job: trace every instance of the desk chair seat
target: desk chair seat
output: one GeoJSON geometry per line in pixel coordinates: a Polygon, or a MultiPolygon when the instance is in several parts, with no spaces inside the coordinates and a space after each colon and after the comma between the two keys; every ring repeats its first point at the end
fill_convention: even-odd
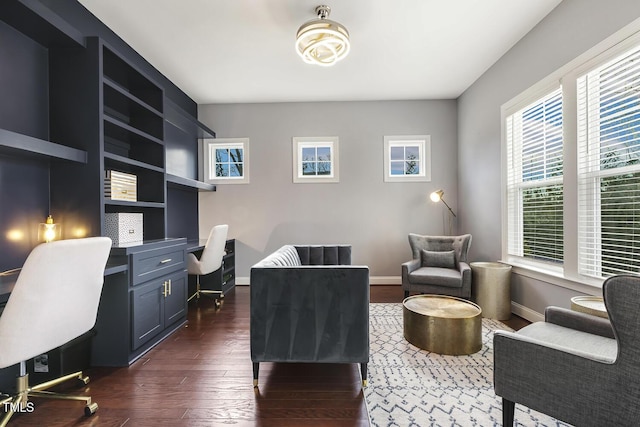
{"type": "Polygon", "coordinates": [[[78,372],[34,386],[30,386],[25,361],[61,346],[94,328],[104,279],[104,271],[111,246],[111,239],[104,237],[95,237],[82,239],[65,240],[42,244],[34,248],[26,260],[0,319],[0,369],[20,364],[20,376],[16,379],[17,390],[14,395],[0,398],[0,410],[6,413],[0,421],[0,427],[5,427],[16,410],[28,408],[27,403],[30,396],[37,397],[85,401],[85,416],[93,415],[99,406],[88,396],[72,396],[51,392],[46,390],[67,380],[75,378],[86,384],[89,378],[78,372]]]}
{"type": "MultiPolygon", "coordinates": [[[[222,264],[229,226],[225,224],[213,227],[210,232],[209,236],[199,259],[192,253],[187,254],[187,267],[188,275],[196,275],[196,291],[188,298],[188,302],[195,298],[199,299],[201,294],[218,295],[222,298],[224,298],[222,291],[209,290],[201,288],[200,280],[200,276],[210,274],[222,268],[222,264]]],[[[216,298],[215,303],[216,307],[220,307],[220,302],[216,298]]]]}

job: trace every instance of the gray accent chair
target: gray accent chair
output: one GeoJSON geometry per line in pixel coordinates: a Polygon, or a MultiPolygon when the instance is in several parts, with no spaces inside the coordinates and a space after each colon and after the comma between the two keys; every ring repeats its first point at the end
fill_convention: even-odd
{"type": "Polygon", "coordinates": [[[545,321],[533,323],[516,332],[497,331],[494,336],[494,392],[503,399],[503,426],[513,426],[515,403],[521,404],[575,426],[626,426],[637,425],[640,418],[640,323],[638,311],[640,304],[640,276],[621,275],[608,278],[603,285],[603,294],[609,320],[556,307],[548,307],[545,313],[545,321]]]}
{"type": "Polygon", "coordinates": [[[410,233],[408,237],[413,256],[412,260],[402,264],[402,284],[405,298],[413,291],[432,294],[441,294],[469,299],[471,295],[471,285],[472,273],[468,261],[468,252],[471,244],[472,236],[468,234],[457,236],[429,236],[410,233]]]}
{"type": "Polygon", "coordinates": [[[360,363],[363,385],[366,385],[369,348],[369,267],[351,265],[351,247],[347,245],[305,246],[285,245],[252,267],[250,273],[250,346],[253,369],[254,386],[257,386],[260,362],[327,363],[360,363]]]}

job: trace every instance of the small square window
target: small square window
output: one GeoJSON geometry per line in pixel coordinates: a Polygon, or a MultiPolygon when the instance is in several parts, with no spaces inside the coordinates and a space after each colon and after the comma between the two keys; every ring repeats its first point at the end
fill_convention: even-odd
{"type": "Polygon", "coordinates": [[[384,182],[390,182],[431,181],[430,170],[430,135],[412,135],[410,136],[384,136],[384,182]]]}
{"type": "Polygon", "coordinates": [[[293,183],[339,182],[338,171],[338,137],[293,137],[293,183]]]}
{"type": "Polygon", "coordinates": [[[234,184],[241,184],[249,182],[249,138],[221,138],[219,139],[203,139],[203,161],[204,181],[208,183],[217,184],[227,183],[234,184]]]}

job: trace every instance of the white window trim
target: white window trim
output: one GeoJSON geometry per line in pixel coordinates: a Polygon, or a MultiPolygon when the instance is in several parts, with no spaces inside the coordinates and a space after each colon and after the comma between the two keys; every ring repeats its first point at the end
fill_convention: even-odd
{"type": "Polygon", "coordinates": [[[577,146],[576,85],[577,77],[599,64],[622,53],[640,42],[640,18],[631,23],[612,35],[501,106],[501,133],[502,148],[501,153],[502,173],[501,177],[502,247],[502,257],[501,261],[512,265],[516,268],[514,272],[565,288],[587,293],[598,294],[604,280],[578,274],[578,219],[577,146]],[[507,177],[506,172],[506,117],[526,105],[528,101],[541,96],[559,83],[563,89],[564,183],[564,229],[565,241],[564,264],[561,268],[545,263],[533,262],[508,255],[507,177]]]}
{"type": "Polygon", "coordinates": [[[293,183],[339,183],[339,137],[292,137],[293,167],[293,183]],[[317,175],[307,176],[303,175],[302,158],[302,149],[310,147],[329,147],[331,151],[331,173],[327,175],[317,175]]]}
{"type": "Polygon", "coordinates": [[[248,184],[250,181],[249,175],[250,169],[249,158],[249,138],[206,138],[202,140],[203,166],[203,182],[211,184],[248,184]],[[213,177],[209,176],[210,167],[215,155],[215,149],[224,147],[243,148],[243,177],[213,177]]]}
{"type": "Polygon", "coordinates": [[[402,135],[400,136],[384,136],[384,182],[431,182],[431,142],[430,135],[402,135]],[[391,175],[391,148],[402,146],[404,147],[418,145],[420,154],[419,165],[420,173],[411,175],[391,175]]]}

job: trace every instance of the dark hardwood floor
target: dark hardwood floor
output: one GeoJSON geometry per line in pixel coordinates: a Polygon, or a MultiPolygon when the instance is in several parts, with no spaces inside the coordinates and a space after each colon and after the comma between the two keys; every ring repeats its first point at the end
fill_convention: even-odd
{"type": "MultiPolygon", "coordinates": [[[[264,426],[292,427],[297,426],[369,426],[358,365],[326,364],[261,364],[259,388],[253,389],[249,344],[249,286],[240,286],[224,299],[221,309],[216,310],[211,299],[203,298],[198,302],[192,301],[189,306],[188,324],[153,349],[129,368],[92,368],[86,372],[91,378],[89,386],[79,389],[70,384],[60,390],[90,394],[101,408],[90,418],[83,417],[83,402],[33,399],[35,412],[14,415],[9,426],[173,426],[264,426]]],[[[371,286],[371,302],[402,302],[403,292],[399,286],[377,286],[371,286]]],[[[517,330],[528,322],[512,315],[509,326],[517,330]]]]}

